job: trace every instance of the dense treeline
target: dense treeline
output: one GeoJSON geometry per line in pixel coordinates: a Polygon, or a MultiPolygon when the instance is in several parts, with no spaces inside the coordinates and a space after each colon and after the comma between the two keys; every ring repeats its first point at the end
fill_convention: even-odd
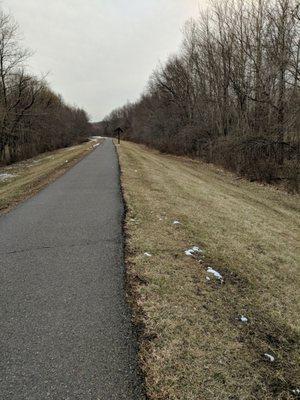
{"type": "Polygon", "coordinates": [[[138,102],[113,111],[103,122],[103,133],[109,135],[118,124],[126,129],[125,138],[144,143],[166,152],[196,156],[223,166],[251,179],[270,182],[285,181],[291,190],[299,190],[300,88],[300,10],[299,1],[293,0],[230,0],[217,2],[197,19],[187,22],[184,32],[184,41],[179,53],[169,58],[168,62],[155,70],[144,93],[138,102]]]}
{"type": "Polygon", "coordinates": [[[22,48],[18,33],[18,27],[11,17],[0,10],[0,163],[5,164],[33,156],[42,152],[48,151],[74,144],[85,140],[89,127],[88,119],[85,111],[66,105],[60,96],[56,94],[50,89],[45,81],[32,76],[27,72],[25,67],[30,54],[27,50],[22,48]]]}

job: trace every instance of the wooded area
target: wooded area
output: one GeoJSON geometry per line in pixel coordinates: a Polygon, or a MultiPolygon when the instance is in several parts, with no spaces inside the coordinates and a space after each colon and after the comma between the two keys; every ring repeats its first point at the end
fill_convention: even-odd
{"type": "Polygon", "coordinates": [[[166,64],[159,66],[152,75],[145,91],[139,100],[114,111],[102,122],[102,135],[112,135],[115,128],[121,125],[125,130],[124,138],[154,147],[161,151],[182,155],[191,155],[220,165],[250,179],[268,182],[284,182],[290,191],[299,191],[300,137],[300,8],[299,0],[230,0],[216,2],[197,19],[188,21],[185,26],[183,44],[178,54],[171,56],[166,64]]]}
{"type": "Polygon", "coordinates": [[[0,164],[6,164],[34,156],[42,152],[49,151],[81,142],[86,140],[89,127],[88,118],[85,111],[67,105],[62,98],[51,90],[45,80],[32,76],[27,72],[26,65],[31,53],[22,47],[17,25],[11,16],[0,10],[0,164]]]}

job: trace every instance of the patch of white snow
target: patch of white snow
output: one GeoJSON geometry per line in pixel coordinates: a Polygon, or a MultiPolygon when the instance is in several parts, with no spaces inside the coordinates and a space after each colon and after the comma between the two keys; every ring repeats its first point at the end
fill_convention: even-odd
{"type": "Polygon", "coordinates": [[[103,138],[102,136],[93,136],[88,139],[91,141],[96,141],[103,138]]]}
{"type": "Polygon", "coordinates": [[[269,360],[267,361],[274,362],[275,361],[275,357],[267,353],[264,354],[264,356],[269,360]]]}
{"type": "Polygon", "coordinates": [[[191,256],[201,253],[203,253],[203,250],[196,246],[192,247],[192,248],[185,251],[185,253],[187,256],[191,256]]]}
{"type": "Polygon", "coordinates": [[[7,173],[0,173],[0,181],[7,181],[5,180],[11,179],[15,177],[15,175],[7,173]]]}
{"type": "Polygon", "coordinates": [[[218,279],[222,282],[223,282],[223,278],[221,274],[217,271],[210,267],[207,270],[207,272],[212,274],[218,279]]]}

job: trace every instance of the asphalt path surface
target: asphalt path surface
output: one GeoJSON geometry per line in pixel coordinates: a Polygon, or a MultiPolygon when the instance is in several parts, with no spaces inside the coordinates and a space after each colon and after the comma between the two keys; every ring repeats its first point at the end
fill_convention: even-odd
{"type": "Polygon", "coordinates": [[[118,159],[111,139],[106,139],[104,143],[65,174],[34,197],[0,219],[0,400],[77,400],[144,399],[137,367],[136,340],[130,319],[130,312],[125,300],[122,223],[123,205],[120,189],[118,159]]]}

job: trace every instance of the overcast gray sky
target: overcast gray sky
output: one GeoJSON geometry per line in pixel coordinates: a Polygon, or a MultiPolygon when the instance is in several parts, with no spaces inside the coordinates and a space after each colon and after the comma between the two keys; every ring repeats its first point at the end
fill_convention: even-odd
{"type": "Polygon", "coordinates": [[[54,90],[60,93],[68,103],[75,104],[85,109],[94,121],[100,120],[114,108],[122,105],[129,100],[135,100],[143,90],[150,74],[159,61],[164,61],[170,53],[174,53],[179,47],[181,40],[181,29],[188,18],[197,16],[200,7],[206,0],[2,0],[3,9],[11,12],[19,24],[26,46],[35,51],[30,63],[34,72],[44,74],[49,72],[48,80],[54,90]]]}

